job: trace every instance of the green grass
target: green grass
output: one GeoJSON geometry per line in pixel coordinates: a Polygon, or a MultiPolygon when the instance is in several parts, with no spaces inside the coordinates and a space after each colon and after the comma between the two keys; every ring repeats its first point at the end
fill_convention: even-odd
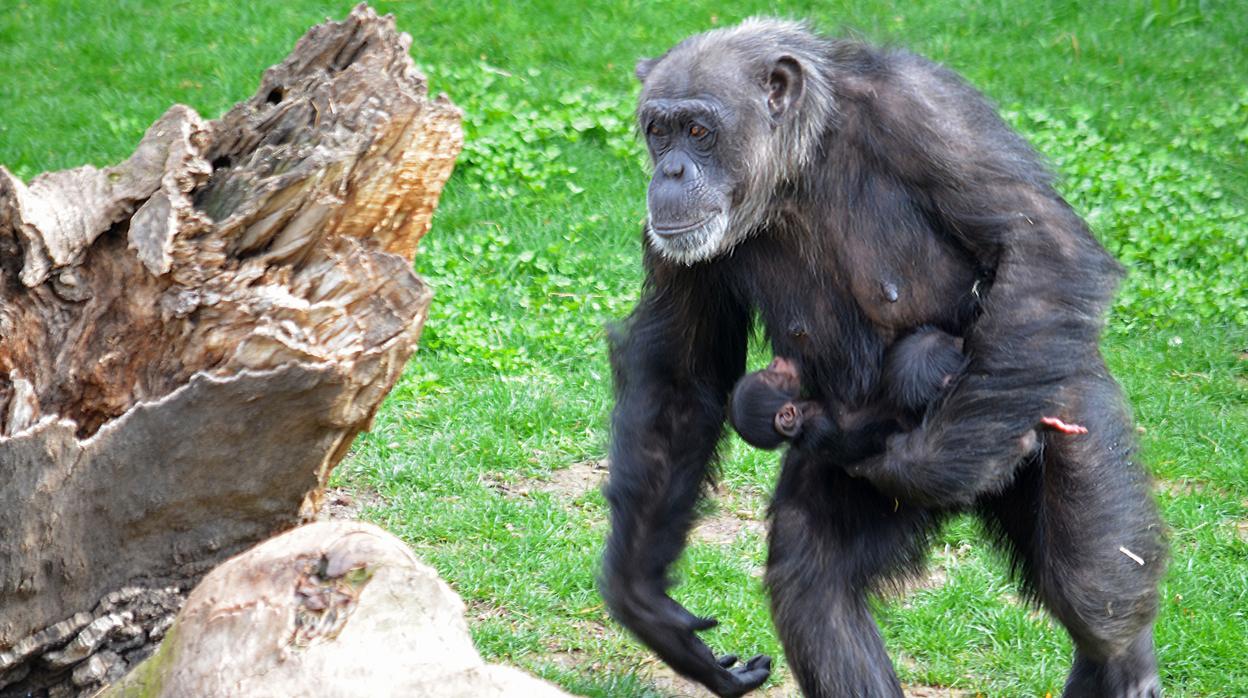
{"type": "MultiPolygon", "coordinates": [[[[1158,497],[1174,543],[1157,635],[1164,682],[1170,696],[1248,696],[1248,432],[1248,226],[1244,203],[1248,190],[1248,14],[1234,3],[1167,0],[1113,3],[968,1],[845,3],[620,2],[591,5],[547,1],[500,4],[437,2],[378,3],[414,36],[413,54],[435,84],[468,110],[469,143],[416,263],[438,292],[421,348],[376,421],[335,476],[341,484],[380,491],[387,504],[367,514],[410,542],[470,603],[469,621],[485,656],[530,668],[583,695],[662,695],[646,678],[652,658],[607,618],[592,584],[605,528],[605,504],[597,491],[552,492],[541,484],[569,466],[603,457],[610,398],[602,326],[629,311],[640,281],[638,245],[645,177],[629,125],[635,58],[658,53],[688,33],[762,12],[811,17],[819,26],[910,47],[956,68],[993,98],[1063,174],[1062,190],[1131,271],[1104,347],[1136,409],[1146,461],[1163,483],[1158,497]]],[[[281,58],[308,25],[345,14],[350,4],[291,0],[280,3],[7,0],[0,13],[0,161],[19,175],[125,158],[147,125],[176,100],[212,117],[253,92],[262,69],[281,58]]],[[[1016,602],[999,561],[971,519],[947,526],[935,548],[948,582],[880,606],[883,631],[905,681],[980,690],[989,695],[1058,694],[1069,662],[1070,643],[1052,622],[1016,602]]],[[[723,622],[706,639],[721,650],[780,654],[758,577],[765,541],[751,533],[730,544],[695,542],[681,565],[680,601],[723,622]]],[[[727,443],[721,491],[707,511],[761,513],[776,475],[775,457],[727,443]]]]}

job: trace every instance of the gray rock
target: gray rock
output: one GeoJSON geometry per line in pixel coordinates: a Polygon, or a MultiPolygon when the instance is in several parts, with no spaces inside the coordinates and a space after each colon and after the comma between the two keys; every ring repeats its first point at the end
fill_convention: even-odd
{"type": "Polygon", "coordinates": [[[374,525],[347,521],[309,524],[265,542],[213,569],[193,591],[157,653],[103,693],[101,698],[154,698],[184,696],[279,698],[299,695],[454,698],[486,698],[508,696],[567,698],[568,694],[516,669],[484,663],[472,644],[460,598],[400,540],[374,525]]]}

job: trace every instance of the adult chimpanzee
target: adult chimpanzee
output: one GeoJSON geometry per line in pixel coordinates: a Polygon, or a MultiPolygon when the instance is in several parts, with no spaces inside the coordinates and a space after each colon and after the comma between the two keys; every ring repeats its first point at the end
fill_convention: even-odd
{"type": "Polygon", "coordinates": [[[637,115],[654,163],[644,240],[645,286],[635,311],[610,341],[616,391],[608,498],[612,515],[600,586],[613,615],[674,668],[724,696],[742,695],[767,679],[771,661],[762,655],[734,668],[734,658],[717,659],[694,632],[713,626],[669,597],[668,567],[680,555],[721,434],[727,395],[744,370],[747,336],[757,314],[776,355],[796,358],[811,397],[858,405],[875,390],[885,349],[912,328],[930,324],[964,339],[969,365],[950,392],[929,409],[917,429],[891,435],[880,452],[856,462],[837,462],[796,446],[787,450],[772,503],[767,580],[776,627],[803,692],[809,696],[901,696],[901,690],[868,608],[867,594],[896,577],[918,571],[933,532],[953,511],[977,511],[1011,555],[1026,588],[1067,628],[1077,647],[1067,696],[1149,696],[1160,692],[1151,634],[1166,546],[1144,472],[1134,461],[1130,416],[1097,348],[1103,317],[1122,271],[1058,194],[1037,157],[976,91],[946,69],[911,54],[816,36],[797,23],[757,20],[692,37],[636,70],[643,84],[637,115]],[[1041,449],[1022,449],[1022,437],[1047,414],[1080,423],[1091,433],[1078,439],[1041,436],[1041,449]]]}
{"type": "Polygon", "coordinates": [[[766,369],[747,374],[738,381],[729,400],[728,421],[745,442],[753,446],[768,450],[801,440],[804,450],[834,450],[833,458],[857,460],[883,448],[882,438],[902,428],[914,428],[923,411],[956,380],[966,365],[961,340],[935,328],[923,327],[889,347],[883,361],[878,396],[865,407],[851,410],[840,404],[825,404],[802,397],[799,371],[794,362],[784,357],[775,357],[766,369]]]}

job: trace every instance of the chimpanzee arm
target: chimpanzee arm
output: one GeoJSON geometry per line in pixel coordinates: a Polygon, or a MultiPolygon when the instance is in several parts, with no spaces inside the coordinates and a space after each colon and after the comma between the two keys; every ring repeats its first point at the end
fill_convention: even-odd
{"type": "Polygon", "coordinates": [[[770,659],[759,656],[735,670],[727,668],[733,662],[718,660],[694,632],[714,627],[715,620],[696,617],[667,595],[669,566],[680,556],[721,434],[727,397],[736,379],[744,372],[749,317],[745,309],[728,295],[728,284],[706,276],[716,273],[700,267],[678,267],[648,258],[646,290],[629,320],[612,332],[610,352],[615,381],[616,403],[612,418],[609,479],[605,491],[610,507],[610,530],[600,580],[600,590],[613,617],[637,636],[673,668],[723,696],[739,696],[767,680],[770,659]]]}
{"type": "Polygon", "coordinates": [[[974,292],[980,300],[978,316],[965,333],[968,368],[949,394],[929,408],[921,428],[891,437],[884,454],[853,465],[848,470],[901,500],[930,505],[963,505],[1007,485],[1026,452],[1025,437],[1045,416],[1061,410],[1060,388],[1072,376],[1102,364],[1096,357],[1104,315],[1123,271],[1093,237],[1082,220],[1050,186],[1050,177],[1030,147],[1007,127],[980,96],[949,72],[926,63],[905,66],[912,74],[889,89],[923,93],[916,99],[893,95],[886,101],[896,108],[882,112],[880,128],[892,135],[889,157],[895,176],[906,184],[915,207],[925,212],[935,234],[957,240],[985,272],[974,292]]]}
{"type": "Polygon", "coordinates": [[[874,414],[874,410],[867,408],[860,413],[850,413],[847,424],[841,425],[822,409],[807,414],[801,436],[793,447],[808,451],[825,453],[831,462],[852,463],[882,452],[885,447],[887,437],[899,431],[900,426],[897,420],[887,416],[874,414]]]}
{"type": "Polygon", "coordinates": [[[995,233],[1003,248],[990,285],[985,284],[981,315],[967,334],[968,369],[947,397],[931,406],[920,428],[890,437],[884,455],[851,466],[850,473],[869,479],[876,487],[905,501],[929,505],[968,504],[982,494],[997,491],[1006,486],[1029,449],[1024,438],[1048,414],[1060,409],[1060,386],[1083,367],[1101,365],[1095,354],[1104,310],[1120,273],[1115,262],[1093,241],[1081,222],[1056,195],[1015,191],[1013,197],[997,199],[1032,205],[982,229],[964,223],[960,229],[985,236],[995,233]]]}

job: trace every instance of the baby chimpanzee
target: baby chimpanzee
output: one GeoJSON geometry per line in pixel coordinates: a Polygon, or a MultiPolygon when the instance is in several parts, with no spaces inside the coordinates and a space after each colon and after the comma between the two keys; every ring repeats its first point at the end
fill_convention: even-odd
{"type": "MultiPolygon", "coordinates": [[[[795,363],[780,356],[773,358],[770,366],[745,376],[735,385],[729,409],[729,420],[744,441],[757,448],[777,448],[784,442],[798,443],[817,448],[833,448],[844,461],[859,460],[884,447],[884,438],[895,432],[911,430],[918,425],[927,406],[949,388],[966,367],[961,338],[925,325],[891,346],[884,356],[880,397],[856,411],[837,405],[826,408],[813,400],[801,400],[801,382],[795,363]]],[[[1065,422],[1056,417],[1042,417],[1041,425],[1069,435],[1088,432],[1085,427],[1065,422]]],[[[1023,450],[1029,451],[1039,443],[1033,430],[1022,437],[1023,450]]]]}
{"type": "Polygon", "coordinates": [[[776,357],[766,369],[746,375],[737,383],[731,398],[729,421],[747,443],[763,449],[773,449],[785,442],[801,442],[818,447],[834,447],[843,459],[854,460],[883,447],[883,438],[896,431],[914,428],[926,407],[951,385],[966,365],[961,339],[931,327],[922,327],[893,345],[885,355],[882,374],[880,398],[862,409],[850,411],[836,406],[829,410],[814,400],[800,399],[801,387],[796,364],[782,357],[776,357]]]}
{"type": "MultiPolygon", "coordinates": [[[[771,450],[786,442],[801,442],[814,448],[833,448],[843,460],[851,461],[864,457],[883,447],[884,438],[892,433],[916,428],[927,406],[949,388],[966,366],[961,339],[932,327],[921,327],[892,346],[884,357],[880,397],[867,406],[857,410],[848,410],[838,405],[827,408],[814,400],[800,399],[801,387],[796,364],[782,357],[776,357],[766,369],[744,376],[735,387],[731,399],[729,420],[744,441],[756,447],[771,450]]],[[[1088,431],[1080,425],[1067,423],[1055,417],[1044,417],[1040,424],[1065,434],[1082,434],[1088,431]]],[[[1033,450],[1039,441],[1032,431],[1023,436],[1020,445],[1025,452],[1033,450]]]]}

